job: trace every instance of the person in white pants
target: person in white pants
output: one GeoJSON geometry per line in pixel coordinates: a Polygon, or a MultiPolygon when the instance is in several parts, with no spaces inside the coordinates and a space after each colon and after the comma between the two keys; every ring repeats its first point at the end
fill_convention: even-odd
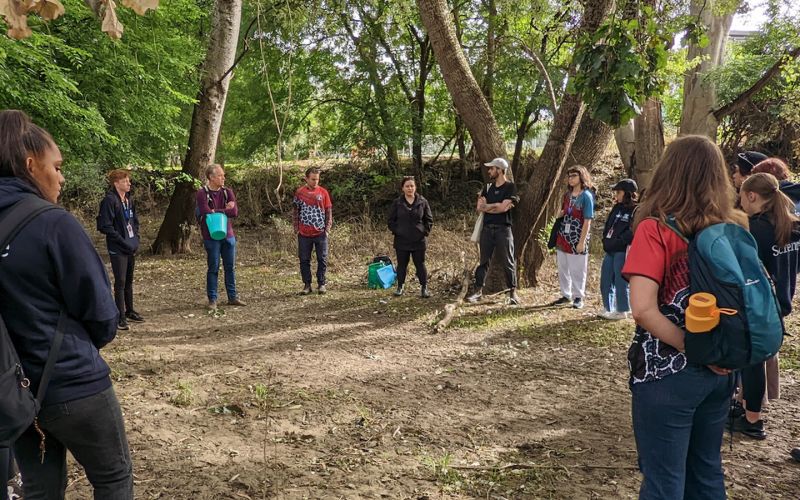
{"type": "Polygon", "coordinates": [[[584,166],[576,165],[569,168],[567,174],[568,189],[564,196],[562,206],[562,215],[556,241],[557,259],[561,297],[552,303],[552,305],[563,305],[571,303],[573,308],[580,309],[584,306],[585,289],[588,266],[588,254],[591,222],[594,216],[594,202],[593,187],[588,170],[584,166]]]}

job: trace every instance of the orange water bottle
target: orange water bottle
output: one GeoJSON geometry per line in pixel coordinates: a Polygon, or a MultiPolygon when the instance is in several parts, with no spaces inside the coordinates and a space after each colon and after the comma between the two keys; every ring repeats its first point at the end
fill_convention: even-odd
{"type": "Polygon", "coordinates": [[[711,294],[703,292],[699,292],[689,296],[689,304],[685,313],[685,322],[686,330],[692,333],[707,333],[714,329],[719,323],[720,314],[731,315],[736,315],[739,311],[725,308],[717,308],[717,303],[716,298],[711,294]]]}

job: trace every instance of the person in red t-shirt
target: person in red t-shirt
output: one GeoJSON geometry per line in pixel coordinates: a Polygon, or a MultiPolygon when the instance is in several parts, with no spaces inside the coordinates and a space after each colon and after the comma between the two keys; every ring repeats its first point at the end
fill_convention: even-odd
{"type": "Polygon", "coordinates": [[[312,167],[305,171],[305,185],[298,188],[294,197],[293,225],[298,238],[298,243],[301,275],[304,285],[301,295],[309,295],[312,291],[311,257],[312,249],[316,253],[317,261],[317,274],[318,292],[322,294],[326,293],[326,276],[328,249],[328,237],[332,224],[332,203],[328,191],[319,185],[320,175],[320,168],[312,167]]]}
{"type": "Polygon", "coordinates": [[[746,215],[734,209],[734,192],[721,151],[710,139],[700,136],[684,136],[670,143],[658,164],[645,198],[635,213],[634,236],[622,273],[630,282],[630,306],[637,325],[633,341],[628,351],[633,427],[642,479],[639,499],[694,498],[724,499],[726,495],[720,452],[723,430],[734,385],[734,377],[730,370],[688,362],[684,353],[685,323],[684,312],[688,303],[690,278],[688,262],[688,246],[677,234],[666,226],[668,218],[689,238],[712,224],[726,222],[747,225],[746,215]]]}

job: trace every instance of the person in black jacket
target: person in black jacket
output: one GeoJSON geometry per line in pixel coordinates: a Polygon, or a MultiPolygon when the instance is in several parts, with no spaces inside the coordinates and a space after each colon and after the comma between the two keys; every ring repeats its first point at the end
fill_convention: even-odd
{"type": "Polygon", "coordinates": [[[416,274],[421,286],[421,298],[430,298],[430,293],[427,286],[427,270],[425,266],[426,238],[430,233],[433,222],[432,212],[427,200],[416,192],[416,184],[413,176],[407,176],[402,178],[401,187],[403,194],[394,201],[389,212],[388,226],[394,237],[394,245],[397,257],[397,288],[394,295],[401,296],[404,292],[404,287],[409,261],[412,257],[416,270],[416,274]]]}
{"type": "MultiPolygon", "coordinates": [[[[800,270],[800,218],[796,215],[794,202],[783,192],[779,189],[779,182],[773,175],[766,173],[756,173],[748,177],[743,183],[740,190],[740,199],[742,208],[749,216],[750,231],[757,243],[759,257],[773,281],[782,316],[786,316],[792,311],[792,300],[795,293],[797,275],[800,270]]],[[[766,386],[766,362],[745,368],[741,371],[744,407],[744,414],[735,415],[731,425],[732,430],[753,438],[762,440],[767,437],[761,417],[761,408],[766,386]]]]}
{"type": "Polygon", "coordinates": [[[101,202],[97,219],[97,229],[106,236],[107,247],[114,277],[114,295],[119,314],[118,330],[129,330],[128,321],[141,322],[145,320],[133,307],[133,278],[135,263],[135,255],[139,245],[139,223],[135,205],[130,196],[131,183],[129,171],[117,169],[110,172],[107,177],[111,187],[105,197],[101,202]]]}
{"type": "MultiPolygon", "coordinates": [[[[14,444],[14,453],[23,479],[24,499],[63,499],[67,482],[66,453],[68,449],[83,468],[98,500],[133,500],[133,478],[131,461],[121,409],[113,389],[108,366],[98,351],[113,340],[117,331],[118,314],[104,265],[87,234],[77,219],[64,210],[56,209],[40,214],[22,229],[0,255],[0,312],[34,394],[38,390],[44,366],[59,323],[63,323],[63,340],[38,417],[38,425],[29,427],[14,444]]],[[[35,124],[20,110],[0,111],[0,215],[23,198],[35,195],[55,204],[64,181],[61,171],[61,153],[50,135],[35,124]]]]}
{"type": "Polygon", "coordinates": [[[627,318],[630,310],[629,301],[629,285],[622,275],[621,271],[625,262],[627,249],[633,239],[632,223],[633,219],[633,212],[636,206],[638,185],[631,179],[623,179],[612,188],[615,193],[615,204],[605,223],[603,234],[603,246],[605,254],[601,269],[600,286],[604,309],[600,317],[611,320],[618,320],[627,318]]]}

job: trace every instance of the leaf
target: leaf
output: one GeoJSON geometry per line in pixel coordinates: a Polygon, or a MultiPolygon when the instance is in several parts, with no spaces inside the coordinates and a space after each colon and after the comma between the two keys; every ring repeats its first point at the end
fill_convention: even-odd
{"type": "Polygon", "coordinates": [[[105,0],[105,11],[101,29],[112,39],[121,39],[124,29],[118,19],[115,11],[116,7],[114,0],[105,0]]]}
{"type": "Polygon", "coordinates": [[[34,0],[33,5],[30,11],[39,14],[43,19],[48,21],[53,20],[64,14],[65,10],[64,7],[59,0],[34,0]]]}
{"type": "Polygon", "coordinates": [[[4,17],[8,27],[8,37],[19,40],[29,37],[32,33],[27,24],[27,13],[30,8],[29,4],[21,2],[18,0],[0,0],[0,14],[4,17]]]}
{"type": "Polygon", "coordinates": [[[155,10],[159,4],[159,0],[122,0],[122,5],[133,10],[136,14],[140,15],[144,15],[147,10],[155,10]]]}

